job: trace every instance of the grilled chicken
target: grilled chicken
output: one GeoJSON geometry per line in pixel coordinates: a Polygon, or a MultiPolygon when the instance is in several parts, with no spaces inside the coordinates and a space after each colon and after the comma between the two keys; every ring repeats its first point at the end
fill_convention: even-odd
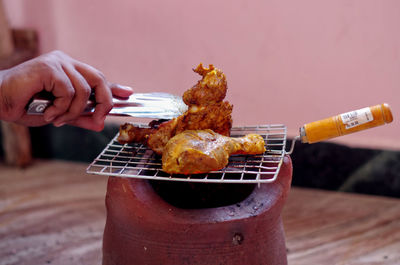
{"type": "Polygon", "coordinates": [[[131,124],[127,123],[120,127],[120,133],[118,139],[119,143],[140,142],[145,144],[155,152],[161,155],[165,146],[170,138],[186,130],[195,130],[210,129],[222,135],[229,136],[232,125],[232,120],[231,116],[232,110],[232,105],[228,102],[223,100],[225,97],[227,89],[227,83],[226,78],[222,71],[211,65],[207,69],[200,63],[199,66],[192,70],[202,76],[202,79],[197,82],[198,83],[183,94],[183,101],[188,105],[188,109],[185,113],[178,117],[149,128],[139,128],[131,124]]]}
{"type": "Polygon", "coordinates": [[[237,138],[229,137],[221,135],[210,130],[188,130],[176,135],[170,139],[164,149],[162,156],[162,165],[163,171],[172,174],[190,174],[205,173],[224,168],[228,163],[229,156],[235,154],[261,154],[265,152],[265,142],[261,135],[253,134],[249,134],[243,137],[237,138]]]}
{"type": "Polygon", "coordinates": [[[197,68],[193,69],[193,71],[201,75],[202,79],[198,81],[198,83],[183,94],[183,101],[189,106],[202,106],[211,105],[223,101],[226,95],[227,89],[227,83],[226,78],[223,72],[216,68],[211,64],[208,68],[204,68],[202,64],[200,63],[197,68]]]}

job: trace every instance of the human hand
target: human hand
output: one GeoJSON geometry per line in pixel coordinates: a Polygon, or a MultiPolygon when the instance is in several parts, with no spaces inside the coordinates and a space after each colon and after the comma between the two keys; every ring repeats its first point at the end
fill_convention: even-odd
{"type": "Polygon", "coordinates": [[[39,126],[51,123],[57,127],[68,124],[96,131],[101,131],[104,127],[104,121],[106,116],[113,106],[112,100],[113,96],[120,97],[129,97],[133,92],[131,88],[107,82],[105,78],[101,72],[91,66],[74,59],[60,51],[53,51],[6,70],[0,72],[0,119],[6,121],[15,122],[29,126],[39,126]],[[53,104],[46,109],[43,116],[27,115],[25,108],[34,95],[43,90],[53,93],[55,99],[53,104]],[[86,105],[88,99],[93,89],[95,93],[96,106],[92,115],[81,115],[86,105]]]}

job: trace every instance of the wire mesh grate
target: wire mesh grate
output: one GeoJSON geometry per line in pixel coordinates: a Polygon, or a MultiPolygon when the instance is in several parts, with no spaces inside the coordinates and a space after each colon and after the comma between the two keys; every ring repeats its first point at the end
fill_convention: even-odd
{"type": "Polygon", "coordinates": [[[162,171],[161,156],[157,155],[150,149],[140,143],[120,144],[117,140],[118,134],[109,142],[105,148],[91,164],[87,167],[87,173],[92,174],[122,177],[148,179],[176,181],[204,182],[213,183],[266,183],[273,182],[277,177],[285,154],[287,130],[285,125],[263,125],[235,127],[231,129],[231,137],[240,137],[252,133],[256,133],[262,136],[265,141],[266,153],[259,155],[232,155],[229,160],[229,164],[223,169],[205,174],[181,175],[171,175],[162,171]]]}

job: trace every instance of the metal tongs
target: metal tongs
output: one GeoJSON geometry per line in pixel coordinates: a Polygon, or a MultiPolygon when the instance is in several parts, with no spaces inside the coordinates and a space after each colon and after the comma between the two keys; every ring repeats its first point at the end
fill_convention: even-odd
{"type": "MultiPolygon", "coordinates": [[[[124,116],[128,116],[142,118],[171,119],[182,114],[187,110],[187,106],[183,101],[181,97],[172,94],[161,92],[155,92],[151,93],[134,93],[128,98],[113,98],[114,107],[109,113],[109,115],[124,116]]],[[[27,106],[27,114],[34,115],[43,115],[46,108],[50,106],[55,98],[50,92],[41,92],[35,96],[27,106]]],[[[88,101],[85,109],[82,114],[89,114],[94,111],[96,104],[93,93],[88,101]]]]}

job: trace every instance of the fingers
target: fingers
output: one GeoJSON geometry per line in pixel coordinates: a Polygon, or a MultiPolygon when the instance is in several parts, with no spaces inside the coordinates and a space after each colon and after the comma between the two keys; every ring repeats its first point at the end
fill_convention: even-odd
{"type": "Polygon", "coordinates": [[[108,83],[101,72],[90,66],[74,59],[60,51],[54,51],[35,58],[17,66],[6,72],[2,70],[0,78],[1,79],[0,96],[0,115],[1,119],[32,125],[39,125],[52,123],[56,126],[60,126],[66,123],[85,128],[98,131],[103,128],[105,118],[113,106],[112,100],[114,95],[117,97],[128,97],[134,92],[130,88],[108,83]],[[53,93],[54,99],[52,105],[47,108],[41,118],[25,115],[25,108],[29,101],[38,93],[43,90],[53,93]],[[93,115],[81,116],[86,106],[92,90],[94,90],[96,105],[93,115]]]}
{"type": "Polygon", "coordinates": [[[101,72],[89,65],[75,60],[62,52],[52,52],[42,58],[46,65],[49,65],[52,73],[50,78],[45,81],[44,89],[52,93],[55,97],[53,104],[47,108],[44,114],[44,121],[51,122],[56,126],[61,126],[67,123],[76,126],[97,131],[104,129],[104,121],[106,116],[113,107],[113,96],[123,98],[129,97],[133,92],[132,88],[114,84],[108,83],[101,72]],[[95,109],[92,115],[82,116],[82,113],[93,90],[94,92],[96,104],[95,109]]]}
{"type": "MultiPolygon", "coordinates": [[[[90,130],[96,131],[100,131],[104,129],[104,123],[106,116],[107,115],[109,111],[104,115],[100,115],[95,119],[91,116],[81,116],[77,119],[67,123],[70,125],[79,127],[90,130]]],[[[133,92],[132,88],[129,87],[116,84],[109,84],[108,87],[110,87],[113,96],[122,98],[126,98],[130,96],[133,92]]]]}
{"type": "Polygon", "coordinates": [[[70,106],[75,93],[74,90],[75,90],[70,80],[66,74],[62,71],[56,71],[53,75],[49,83],[45,88],[48,91],[52,93],[55,97],[55,99],[52,105],[48,107],[44,113],[44,120],[48,122],[52,122],[58,117],[67,112],[70,106]]]}
{"type": "MultiPolygon", "coordinates": [[[[96,124],[103,124],[106,116],[112,108],[113,104],[112,99],[113,97],[110,86],[105,79],[102,73],[96,69],[86,64],[78,63],[76,68],[85,78],[88,82],[90,86],[94,89],[95,95],[96,105],[95,110],[92,116],[93,121],[92,122],[96,124]]],[[[118,88],[121,95],[127,95],[127,92],[120,92],[127,89],[122,88],[118,88]]]]}
{"type": "Polygon", "coordinates": [[[111,90],[101,72],[90,66],[75,60],[61,53],[54,53],[60,62],[57,66],[53,74],[53,82],[47,86],[46,90],[50,91],[55,97],[53,104],[47,108],[44,114],[45,120],[52,123],[57,127],[66,124],[77,124],[77,126],[97,130],[103,126],[105,117],[112,108],[112,95],[111,90]],[[93,115],[81,119],[81,116],[86,106],[92,90],[94,90],[96,105],[93,115]]]}
{"type": "Polygon", "coordinates": [[[81,116],[86,106],[86,104],[90,96],[91,92],[91,88],[86,80],[76,69],[68,65],[63,67],[64,71],[68,77],[74,89],[73,97],[71,99],[69,107],[67,111],[63,114],[56,118],[52,123],[56,126],[60,126],[68,122],[76,119],[81,116]]]}
{"type": "Polygon", "coordinates": [[[25,113],[19,119],[13,122],[26,126],[30,127],[34,127],[41,126],[48,124],[48,122],[44,120],[43,116],[39,115],[29,115],[25,113]]]}

